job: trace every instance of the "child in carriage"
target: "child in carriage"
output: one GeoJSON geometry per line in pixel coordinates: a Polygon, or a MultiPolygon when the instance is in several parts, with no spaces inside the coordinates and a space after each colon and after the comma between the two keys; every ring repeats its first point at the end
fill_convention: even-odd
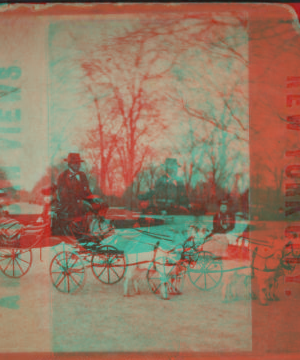
{"type": "Polygon", "coordinates": [[[25,225],[21,223],[17,220],[12,218],[9,214],[8,211],[4,210],[4,206],[8,205],[9,203],[7,196],[3,189],[1,189],[0,192],[0,240],[3,244],[7,245],[18,242],[23,234],[33,232],[33,233],[43,231],[44,227],[43,225],[31,224],[25,225]]]}

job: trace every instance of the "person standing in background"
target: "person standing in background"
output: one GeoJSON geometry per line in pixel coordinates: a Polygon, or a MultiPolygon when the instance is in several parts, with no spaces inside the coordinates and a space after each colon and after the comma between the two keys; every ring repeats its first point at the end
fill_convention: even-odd
{"type": "Polygon", "coordinates": [[[160,209],[168,212],[171,208],[176,209],[183,208],[187,209],[189,206],[189,201],[184,184],[182,180],[178,175],[178,169],[180,166],[175,158],[167,158],[165,161],[165,174],[160,177],[155,184],[154,191],[156,203],[160,209]]]}

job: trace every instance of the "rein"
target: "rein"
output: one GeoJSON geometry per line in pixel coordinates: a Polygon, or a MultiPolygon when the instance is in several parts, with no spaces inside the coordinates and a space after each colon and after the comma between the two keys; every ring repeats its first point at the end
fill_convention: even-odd
{"type": "Polygon", "coordinates": [[[149,236],[155,238],[166,241],[173,242],[173,240],[165,238],[168,236],[164,236],[158,235],[157,234],[145,231],[135,228],[135,230],[141,233],[149,236]]]}

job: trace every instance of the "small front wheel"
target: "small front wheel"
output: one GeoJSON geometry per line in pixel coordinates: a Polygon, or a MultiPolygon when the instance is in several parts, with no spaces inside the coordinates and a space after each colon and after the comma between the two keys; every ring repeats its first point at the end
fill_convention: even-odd
{"type": "Polygon", "coordinates": [[[188,275],[191,282],[194,286],[201,290],[207,291],[211,290],[215,288],[220,284],[222,277],[222,262],[218,260],[214,260],[214,257],[212,253],[205,251],[201,251],[198,256],[197,263],[188,269],[188,275]]]}
{"type": "Polygon", "coordinates": [[[126,267],[126,262],[125,257],[123,252],[112,246],[108,245],[105,245],[100,247],[96,254],[93,255],[91,262],[92,271],[97,280],[105,284],[110,285],[115,284],[120,281],[123,277],[125,273],[126,267]]]}
{"type": "Polygon", "coordinates": [[[76,293],[84,284],[86,276],[84,264],[82,259],[74,252],[64,251],[57,254],[52,260],[50,267],[50,274],[52,282],[55,288],[59,291],[65,293],[76,293]]]}
{"type": "Polygon", "coordinates": [[[0,254],[0,269],[3,274],[8,277],[13,278],[19,278],[25,275],[29,270],[32,264],[32,254],[31,250],[11,249],[1,249],[0,254]]]}

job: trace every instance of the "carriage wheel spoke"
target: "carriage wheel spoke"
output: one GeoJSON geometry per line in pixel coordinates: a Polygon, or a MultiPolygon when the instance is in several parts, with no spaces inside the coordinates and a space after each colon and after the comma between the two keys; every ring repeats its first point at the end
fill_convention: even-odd
{"type": "Polygon", "coordinates": [[[158,286],[153,292],[156,293],[159,288],[160,288],[161,284],[161,281],[158,286]]]}
{"type": "Polygon", "coordinates": [[[207,287],[206,284],[207,286],[206,281],[206,274],[204,275],[205,283],[205,290],[207,287]]]}
{"type": "Polygon", "coordinates": [[[101,273],[100,273],[98,277],[102,277],[101,276],[105,270],[106,268],[106,266],[105,266],[101,273]]]}
{"type": "Polygon", "coordinates": [[[66,255],[65,253],[65,257],[66,269],[68,269],[69,263],[70,258],[68,252],[66,255]]]}
{"type": "Polygon", "coordinates": [[[215,285],[217,282],[208,272],[207,275],[214,281],[215,285]]]}
{"type": "Polygon", "coordinates": [[[116,259],[117,257],[117,255],[111,255],[113,256],[109,256],[109,258],[111,261],[116,259]]]}
{"type": "Polygon", "coordinates": [[[119,278],[119,276],[113,267],[111,267],[111,270],[115,273],[118,278],[119,278]]]}
{"type": "Polygon", "coordinates": [[[174,264],[173,266],[170,270],[166,275],[169,276],[172,272],[175,267],[174,264]]]}
{"type": "Polygon", "coordinates": [[[105,258],[102,258],[99,256],[100,259],[98,260],[100,261],[93,265],[94,266],[101,267],[106,264],[105,258]]]}
{"type": "Polygon", "coordinates": [[[69,267],[69,270],[73,268],[76,263],[78,262],[79,258],[80,257],[76,257],[76,261],[69,267]]]}
{"type": "Polygon", "coordinates": [[[21,272],[23,276],[25,272],[23,270],[18,261],[18,259],[16,259],[16,262],[19,267],[21,271],[21,272]]]}
{"type": "Polygon", "coordinates": [[[70,275],[66,274],[67,284],[67,292],[69,293],[70,292],[69,285],[69,276],[70,275]]]}
{"type": "Polygon", "coordinates": [[[73,274],[82,274],[84,272],[84,268],[79,268],[77,269],[69,269],[69,272],[73,274]]]}
{"type": "Polygon", "coordinates": [[[206,269],[212,264],[212,260],[209,261],[209,262],[205,264],[205,269],[206,269]]]}
{"type": "Polygon", "coordinates": [[[4,273],[6,271],[10,264],[12,260],[12,259],[11,257],[5,269],[4,268],[4,273]]]}
{"type": "Polygon", "coordinates": [[[56,287],[59,287],[64,278],[64,274],[62,271],[60,276],[58,276],[58,277],[56,281],[57,281],[55,284],[56,287]],[[60,279],[61,276],[62,278],[58,284],[58,280],[60,279]]]}
{"type": "Polygon", "coordinates": [[[55,260],[59,266],[60,268],[64,268],[60,261],[56,258],[55,260]]]}
{"type": "Polygon", "coordinates": [[[197,283],[199,279],[204,273],[201,273],[195,281],[194,283],[197,283]]]}
{"type": "Polygon", "coordinates": [[[74,277],[70,274],[70,277],[73,282],[78,286],[81,284],[79,283],[74,279],[76,278],[72,278],[74,277]]]}
{"type": "Polygon", "coordinates": [[[66,256],[66,251],[63,252],[64,257],[65,267],[67,267],[66,256]]]}
{"type": "Polygon", "coordinates": [[[110,283],[110,266],[108,266],[108,283],[110,283]]]}
{"type": "Polygon", "coordinates": [[[29,264],[31,263],[27,261],[18,257],[17,259],[24,262],[28,264],[29,264]]]}

